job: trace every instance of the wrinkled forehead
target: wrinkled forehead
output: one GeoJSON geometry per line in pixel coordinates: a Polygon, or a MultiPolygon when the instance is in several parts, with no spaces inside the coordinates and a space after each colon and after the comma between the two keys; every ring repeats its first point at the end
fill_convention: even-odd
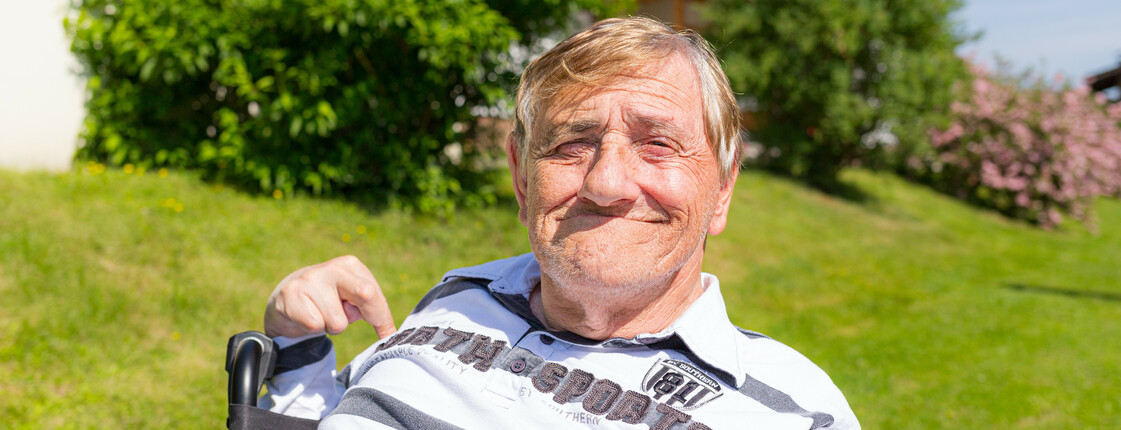
{"type": "Polygon", "coordinates": [[[603,125],[613,113],[621,116],[628,125],[674,132],[678,134],[703,134],[703,105],[699,76],[692,64],[680,54],[674,54],[666,58],[639,63],[599,82],[574,82],[560,89],[550,97],[541,99],[540,111],[543,115],[536,116],[533,126],[536,144],[551,142],[560,132],[579,132],[603,125]]]}

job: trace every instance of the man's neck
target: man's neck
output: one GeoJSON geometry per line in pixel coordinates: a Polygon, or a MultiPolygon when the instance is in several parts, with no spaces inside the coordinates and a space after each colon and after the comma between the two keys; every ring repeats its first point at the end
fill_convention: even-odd
{"type": "Polygon", "coordinates": [[[704,291],[701,278],[701,258],[694,258],[660,285],[653,285],[641,288],[645,294],[636,294],[625,297],[617,296],[611,299],[587,295],[564,294],[564,287],[543,272],[540,285],[532,291],[530,299],[532,312],[551,330],[568,331],[590,339],[601,340],[618,337],[631,338],[644,333],[657,333],[670,326],[704,291]]]}

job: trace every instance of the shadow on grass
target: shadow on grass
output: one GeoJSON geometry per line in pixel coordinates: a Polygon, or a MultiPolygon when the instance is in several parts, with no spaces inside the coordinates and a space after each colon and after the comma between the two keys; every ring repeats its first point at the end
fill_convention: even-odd
{"type": "MultiPolygon", "coordinates": [[[[325,194],[314,194],[302,189],[295,191],[298,195],[318,200],[348,203],[374,217],[390,210],[403,211],[414,217],[438,221],[446,221],[454,217],[456,213],[482,210],[495,207],[510,208],[515,214],[518,209],[518,204],[512,190],[507,184],[510,180],[504,168],[491,168],[486,170],[475,172],[470,189],[477,188],[484,191],[472,201],[464,200],[454,193],[448,198],[450,205],[444,208],[448,201],[440,201],[432,211],[419,210],[417,201],[407,196],[401,196],[394,191],[372,186],[339,188],[325,194]]],[[[256,183],[209,176],[200,172],[185,169],[180,172],[187,172],[206,184],[229,189],[246,195],[266,198],[272,194],[262,190],[256,183]]],[[[284,199],[292,196],[283,193],[284,199]]]]}
{"type": "Polygon", "coordinates": [[[782,179],[819,192],[829,196],[838,198],[852,203],[869,206],[878,203],[878,198],[851,181],[844,178],[839,174],[834,178],[829,178],[813,180],[811,178],[797,177],[785,172],[750,165],[742,168],[741,171],[747,171],[756,172],[782,179]]]}
{"type": "Polygon", "coordinates": [[[1121,294],[1105,292],[1080,290],[1059,287],[1014,283],[1004,284],[1004,288],[1014,291],[1028,293],[1055,295],[1077,298],[1083,298],[1117,302],[1121,302],[1121,294]]]}
{"type": "Polygon", "coordinates": [[[838,181],[826,184],[820,184],[808,183],[811,187],[830,195],[844,200],[849,202],[868,206],[878,203],[877,199],[871,194],[854,184],[841,180],[836,180],[838,181]]]}
{"type": "MultiPolygon", "coordinates": [[[[1043,231],[1038,222],[1028,219],[1021,218],[1014,215],[1012,206],[1007,206],[1005,210],[991,203],[976,197],[976,189],[957,189],[945,184],[939,184],[928,177],[918,176],[912,172],[897,171],[893,173],[912,184],[932,190],[942,195],[963,203],[973,208],[995,214],[1010,222],[1043,231]]],[[[1072,222],[1064,222],[1052,228],[1056,231],[1069,231],[1072,227],[1076,228],[1080,222],[1076,220],[1072,222]]],[[[1006,199],[1007,204],[1011,205],[1011,199],[1006,199]]]]}
{"type": "Polygon", "coordinates": [[[339,196],[321,197],[327,199],[334,199],[350,203],[372,215],[378,215],[387,210],[402,210],[415,217],[433,220],[448,220],[461,213],[469,213],[490,208],[509,208],[512,213],[518,213],[518,204],[515,196],[500,188],[489,196],[493,198],[493,202],[470,205],[458,204],[448,211],[439,211],[435,213],[427,213],[418,210],[408,202],[403,200],[394,201],[393,196],[368,193],[364,194],[356,192],[346,196],[339,196]]]}

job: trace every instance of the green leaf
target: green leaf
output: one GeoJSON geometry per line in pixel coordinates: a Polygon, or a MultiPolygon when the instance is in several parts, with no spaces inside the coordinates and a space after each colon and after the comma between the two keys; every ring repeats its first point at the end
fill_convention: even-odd
{"type": "Polygon", "coordinates": [[[303,118],[296,116],[292,121],[289,128],[289,136],[293,138],[298,136],[303,125],[303,118]]]}
{"type": "Polygon", "coordinates": [[[275,77],[271,76],[265,76],[257,80],[255,86],[260,91],[267,91],[271,90],[275,81],[275,77]]]}
{"type": "Polygon", "coordinates": [[[157,58],[153,57],[147,60],[142,66],[140,70],[139,77],[140,81],[143,82],[147,81],[150,77],[156,66],[158,62],[157,58]]]}

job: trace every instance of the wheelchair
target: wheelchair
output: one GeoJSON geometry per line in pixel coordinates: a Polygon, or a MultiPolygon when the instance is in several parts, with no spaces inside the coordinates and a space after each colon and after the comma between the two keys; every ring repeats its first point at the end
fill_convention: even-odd
{"type": "Polygon", "coordinates": [[[228,409],[227,428],[231,430],[297,430],[316,429],[320,421],[287,416],[271,412],[257,407],[257,402],[262,385],[274,372],[278,349],[274,341],[261,332],[247,331],[230,337],[227,347],[226,370],[229,376],[228,383],[228,409]]]}

